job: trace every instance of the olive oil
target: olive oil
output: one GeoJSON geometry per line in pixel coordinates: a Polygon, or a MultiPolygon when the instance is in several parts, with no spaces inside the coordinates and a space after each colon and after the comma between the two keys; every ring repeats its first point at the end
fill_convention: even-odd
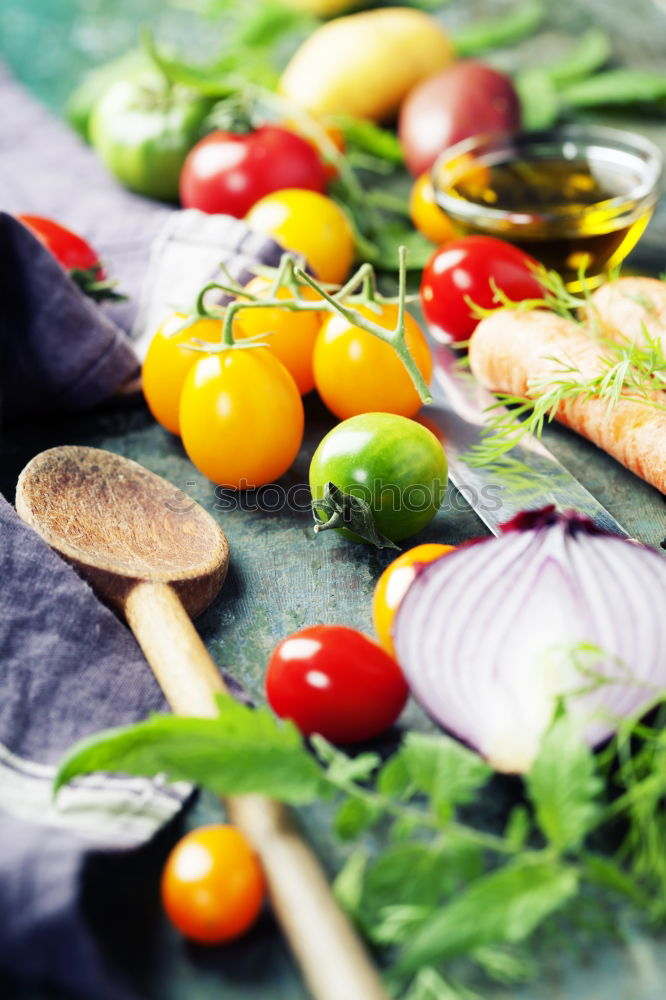
{"type": "Polygon", "coordinates": [[[485,233],[510,240],[549,268],[559,271],[570,288],[580,287],[581,271],[590,287],[599,284],[608,270],[625,258],[641,236],[652,214],[653,203],[637,202],[632,195],[642,182],[640,164],[626,157],[595,159],[580,156],[506,160],[498,162],[475,160],[473,156],[463,155],[443,164],[437,178],[439,190],[447,195],[444,211],[448,210],[462,233],[485,233]],[[464,212],[456,212],[456,200],[464,205],[464,212]]]}

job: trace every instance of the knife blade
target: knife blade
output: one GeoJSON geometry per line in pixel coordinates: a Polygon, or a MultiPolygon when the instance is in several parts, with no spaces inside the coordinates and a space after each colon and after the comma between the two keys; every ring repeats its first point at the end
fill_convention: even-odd
{"type": "Polygon", "coordinates": [[[536,437],[527,434],[507,455],[508,461],[481,468],[472,467],[463,459],[471,448],[482,441],[489,406],[494,406],[493,414],[498,412],[497,401],[491,393],[479,384],[469,372],[461,370],[458,358],[451,348],[437,343],[434,347],[433,379],[431,384],[432,402],[421,411],[427,424],[434,424],[447,456],[451,481],[485,524],[496,535],[500,533],[501,526],[522,510],[536,509],[553,503],[559,510],[575,510],[587,516],[601,529],[627,538],[629,534],[536,437]]]}

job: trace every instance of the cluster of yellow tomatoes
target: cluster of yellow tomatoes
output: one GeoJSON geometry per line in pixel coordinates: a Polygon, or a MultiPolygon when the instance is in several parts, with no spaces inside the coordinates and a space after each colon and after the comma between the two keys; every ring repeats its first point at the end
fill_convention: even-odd
{"type": "MultiPolygon", "coordinates": [[[[355,296],[344,301],[353,311],[342,316],[306,280],[296,281],[291,273],[290,281],[259,275],[237,292],[236,302],[252,304],[247,308],[234,308],[233,323],[225,328],[223,312],[186,316],[174,313],[153,337],[143,366],[143,389],[150,411],[166,429],[181,436],[185,449],[196,468],[216,484],[237,489],[258,487],[279,478],[293,462],[300,448],[304,427],[302,396],[316,388],[327,407],[342,420],[365,412],[387,412],[412,417],[423,403],[405,366],[393,346],[355,324],[366,319],[390,332],[397,326],[398,304],[355,296]]],[[[247,222],[271,235],[282,245],[306,258],[327,288],[340,285],[350,269],[354,254],[354,237],[343,211],[327,196],[304,190],[285,190],[263,198],[251,210],[247,222]]],[[[405,313],[405,344],[426,384],[431,377],[431,358],[425,335],[414,318],[405,313]]]]}

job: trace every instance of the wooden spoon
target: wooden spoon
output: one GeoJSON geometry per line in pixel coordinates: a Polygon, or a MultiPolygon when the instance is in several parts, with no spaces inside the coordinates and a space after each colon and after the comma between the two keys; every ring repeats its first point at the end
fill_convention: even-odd
{"type": "MultiPolygon", "coordinates": [[[[173,711],[188,716],[215,716],[214,694],[225,691],[223,680],[188,617],[202,612],[218,593],[226,574],[229,555],[227,540],[214,519],[197,504],[165,480],[132,461],[105,451],[86,447],[64,446],[45,451],[31,460],[19,477],[16,501],[17,513],[86,578],[102,598],[124,613],[173,711]]],[[[260,856],[269,885],[272,904],[315,1000],[387,1000],[386,992],[357,935],[336,902],[318,860],[300,836],[290,812],[280,804],[256,795],[226,800],[229,817],[248,836],[260,856]]]]}

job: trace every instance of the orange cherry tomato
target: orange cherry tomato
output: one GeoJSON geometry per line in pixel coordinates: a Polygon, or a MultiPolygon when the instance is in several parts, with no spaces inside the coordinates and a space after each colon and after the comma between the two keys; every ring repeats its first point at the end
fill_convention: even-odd
{"type": "Polygon", "coordinates": [[[202,357],[201,352],[181,346],[195,338],[205,341],[219,343],[222,335],[222,324],[221,320],[201,319],[182,330],[186,317],[181,314],[172,314],[157,331],[149,347],[142,369],[142,387],[147,404],[156,420],[174,434],[180,434],[179,414],[180,398],[183,386],[190,370],[202,357]]]}
{"type": "Polygon", "coordinates": [[[235,348],[202,357],[189,372],[181,394],[180,423],[183,444],[188,455],[199,471],[218,485],[238,489],[255,488],[279,478],[293,462],[301,445],[304,423],[304,411],[298,388],[286,368],[265,348],[235,348]]]}
{"type": "Polygon", "coordinates": [[[188,938],[203,944],[213,945],[238,937],[248,930],[258,917],[266,892],[265,879],[259,862],[250,844],[237,828],[224,824],[217,824],[194,830],[181,839],[169,856],[162,874],[161,892],[164,909],[174,926],[188,938]]]}
{"type": "Polygon", "coordinates": [[[435,200],[434,191],[429,173],[424,173],[415,182],[412,188],[409,201],[409,208],[410,216],[414,225],[425,237],[438,245],[444,244],[457,238],[459,234],[454,225],[449,218],[438,206],[435,200]]]}
{"type": "MultiPolygon", "coordinates": [[[[265,336],[266,349],[281,361],[293,377],[302,396],[314,388],[314,377],[312,365],[312,358],[316,339],[324,318],[322,312],[291,312],[285,309],[268,307],[242,310],[237,313],[234,325],[234,338],[239,339],[265,336]]],[[[245,288],[248,293],[265,298],[270,293],[271,281],[258,275],[245,288]]],[[[300,291],[303,298],[312,302],[319,297],[311,286],[301,286],[300,291]]],[[[287,287],[279,287],[275,296],[281,300],[294,299],[294,292],[287,287]]]]}
{"type": "Polygon", "coordinates": [[[353,229],[342,209],[328,197],[313,191],[298,189],[286,189],[266,196],[258,201],[247,214],[246,221],[253,228],[270,235],[287,250],[303,254],[322,282],[341,283],[347,275],[354,260],[355,248],[353,229]]]}
{"type": "Polygon", "coordinates": [[[380,644],[390,655],[395,656],[391,631],[395,615],[402,600],[409,587],[418,574],[420,568],[454,550],[454,546],[435,543],[426,543],[414,547],[406,551],[389,564],[380,577],[374,590],[372,606],[373,624],[380,644]]]}
{"type": "MultiPolygon", "coordinates": [[[[316,386],[327,407],[342,419],[369,412],[388,412],[410,417],[418,411],[422,404],[410,376],[393,348],[372,334],[352,324],[341,316],[331,315],[324,323],[317,339],[314,354],[314,373],[316,386]]],[[[431,381],[432,361],[425,335],[412,315],[406,314],[406,344],[426,382],[431,381]]],[[[387,329],[395,328],[398,310],[395,304],[383,304],[376,312],[367,306],[358,307],[362,315],[387,329]]]]}

